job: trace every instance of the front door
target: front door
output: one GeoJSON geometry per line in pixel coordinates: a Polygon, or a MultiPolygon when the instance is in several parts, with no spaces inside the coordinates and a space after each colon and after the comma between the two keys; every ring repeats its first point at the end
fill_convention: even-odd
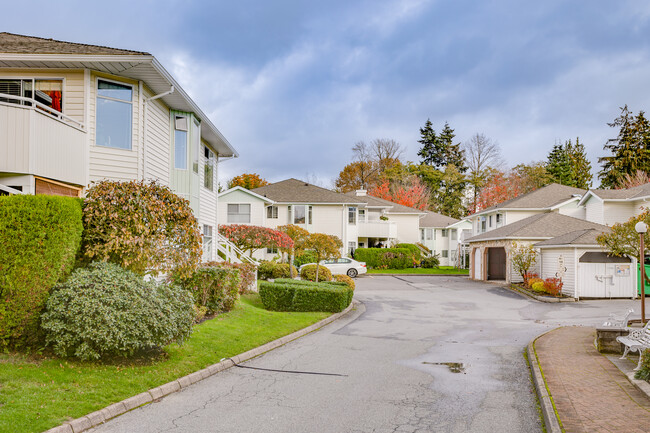
{"type": "Polygon", "coordinates": [[[497,248],[488,248],[488,276],[487,276],[489,280],[505,280],[506,272],[506,253],[504,247],[499,247],[497,248]]]}

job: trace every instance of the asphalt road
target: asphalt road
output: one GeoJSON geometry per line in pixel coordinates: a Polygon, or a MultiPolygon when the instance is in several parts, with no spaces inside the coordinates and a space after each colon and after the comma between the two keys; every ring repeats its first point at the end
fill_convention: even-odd
{"type": "Polygon", "coordinates": [[[363,302],[363,307],[320,330],[248,362],[244,365],[272,369],[335,374],[343,376],[288,373],[232,368],[154,403],[121,416],[91,431],[95,433],[122,432],[520,432],[542,432],[534,391],[523,352],[529,341],[545,331],[561,325],[597,326],[612,312],[621,312],[636,303],[630,300],[595,301],[555,304],[538,303],[496,285],[472,282],[462,277],[423,276],[409,277],[365,276],[357,279],[356,298],[363,302]]]}

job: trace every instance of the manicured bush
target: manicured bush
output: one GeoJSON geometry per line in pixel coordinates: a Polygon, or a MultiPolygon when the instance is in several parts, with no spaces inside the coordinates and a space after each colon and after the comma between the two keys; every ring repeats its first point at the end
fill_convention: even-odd
{"type": "Polygon", "coordinates": [[[546,292],[547,292],[553,296],[560,296],[563,285],[563,282],[558,278],[547,278],[544,282],[544,287],[546,292]]]}
{"type": "MultiPolygon", "coordinates": [[[[533,285],[534,284],[540,282],[544,283],[544,280],[540,278],[536,277],[532,277],[527,280],[527,287],[532,289],[533,285]]],[[[535,273],[534,275],[536,275],[535,273]]]]}
{"type": "Polygon", "coordinates": [[[304,251],[302,254],[298,255],[294,258],[294,264],[297,268],[305,264],[311,263],[315,263],[317,261],[317,257],[315,252],[313,251],[304,251]]]}
{"type": "Polygon", "coordinates": [[[84,206],[84,221],[83,252],[86,259],[95,261],[99,260],[112,262],[141,275],[172,272],[188,278],[201,260],[202,242],[196,219],[190,206],[189,201],[177,195],[168,188],[155,182],[133,181],[127,182],[103,181],[94,185],[88,190],[84,206]]]}
{"type": "MultiPolygon", "coordinates": [[[[289,265],[288,263],[278,263],[269,261],[265,261],[260,263],[258,267],[258,277],[260,280],[264,280],[282,278],[289,278],[291,277],[289,265]]],[[[293,272],[296,276],[298,273],[297,269],[293,266],[293,272]]]]}
{"type": "Polygon", "coordinates": [[[410,251],[413,256],[416,260],[421,260],[422,258],[422,253],[421,251],[416,244],[404,243],[400,243],[395,245],[395,248],[402,249],[406,249],[410,251]]]}
{"type": "MultiPolygon", "coordinates": [[[[308,265],[301,268],[300,276],[303,280],[316,281],[316,265],[308,265]]],[[[319,270],[318,280],[321,282],[324,281],[331,281],[332,275],[330,270],[323,266],[318,266],[319,270]]]]}
{"type": "Polygon", "coordinates": [[[340,282],[344,283],[350,288],[353,290],[355,289],[355,284],[354,280],[350,277],[346,275],[334,275],[333,277],[336,282],[340,282]]]}
{"type": "Polygon", "coordinates": [[[292,284],[302,286],[313,286],[320,287],[324,285],[328,285],[338,287],[348,287],[348,283],[338,281],[316,282],[308,280],[288,279],[278,279],[273,282],[284,284],[292,284]]]}
{"type": "Polygon", "coordinates": [[[355,260],[366,263],[367,267],[371,269],[375,268],[397,266],[412,267],[415,259],[410,250],[405,248],[357,248],[355,251],[355,260]],[[393,258],[398,258],[398,260],[391,260],[384,254],[391,253],[395,255],[393,258]]]}
{"type": "Polygon", "coordinates": [[[193,294],[196,305],[207,309],[207,314],[212,314],[230,311],[234,306],[239,297],[239,292],[241,279],[239,269],[223,267],[219,264],[214,265],[209,263],[200,265],[194,272],[190,278],[174,278],[174,283],[193,294]]]}
{"type": "Polygon", "coordinates": [[[438,255],[436,253],[436,255],[428,257],[423,258],[420,262],[420,267],[423,268],[436,268],[440,266],[440,260],[438,255]]]}
{"type": "Polygon", "coordinates": [[[315,283],[302,285],[294,283],[284,282],[262,282],[260,285],[260,297],[266,309],[276,311],[314,311],[339,312],[345,309],[349,305],[352,300],[353,294],[353,290],[346,286],[338,286],[328,283],[315,283]]]}
{"type": "Polygon", "coordinates": [[[239,295],[247,293],[256,288],[254,284],[256,280],[256,274],[257,268],[254,264],[250,263],[214,262],[208,262],[208,265],[221,268],[238,269],[240,278],[239,291],[239,295]]]}
{"type": "Polygon", "coordinates": [[[546,292],[545,285],[543,281],[537,281],[532,284],[531,287],[533,291],[543,293],[541,292],[546,292]]]}
{"type": "Polygon", "coordinates": [[[395,252],[391,251],[387,251],[380,255],[379,260],[379,264],[378,268],[391,269],[403,269],[415,267],[418,263],[408,250],[405,249],[401,250],[407,252],[397,252],[398,249],[394,249],[395,252]]]}
{"type": "Polygon", "coordinates": [[[645,349],[642,354],[643,358],[641,364],[641,368],[635,373],[635,378],[639,380],[644,380],[650,383],[650,349],[645,349]]]}
{"type": "Polygon", "coordinates": [[[46,309],[42,316],[41,325],[46,334],[46,343],[52,346],[56,354],[63,357],[74,357],[84,360],[96,360],[112,356],[127,357],[143,350],[161,347],[174,341],[179,342],[190,335],[194,318],[193,299],[188,291],[162,283],[144,280],[141,276],[110,263],[92,263],[88,268],[79,268],[63,283],[56,286],[47,302],[46,309]]]}
{"type": "Polygon", "coordinates": [[[73,269],[75,258],[80,246],[83,227],[82,220],[81,200],[75,198],[39,195],[13,195],[0,197],[0,347],[25,345],[34,343],[39,337],[38,319],[51,290],[57,282],[66,277],[73,269]]]}

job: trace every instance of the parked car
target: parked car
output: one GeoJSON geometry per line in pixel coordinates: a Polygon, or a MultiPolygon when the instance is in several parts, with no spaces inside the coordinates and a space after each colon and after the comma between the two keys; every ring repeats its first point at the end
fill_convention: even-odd
{"type": "MultiPolygon", "coordinates": [[[[320,265],[326,267],[334,275],[341,274],[345,274],[353,278],[359,274],[363,274],[367,273],[366,263],[357,261],[349,258],[339,258],[337,259],[324,260],[320,261],[320,265]]],[[[310,265],[315,265],[315,263],[310,263],[300,266],[300,271],[304,267],[310,265]]]]}

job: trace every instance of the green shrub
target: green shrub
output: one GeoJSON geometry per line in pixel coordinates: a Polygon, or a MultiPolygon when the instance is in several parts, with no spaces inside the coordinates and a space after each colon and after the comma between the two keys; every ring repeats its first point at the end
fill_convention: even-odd
{"type": "Polygon", "coordinates": [[[185,290],[153,281],[146,282],[143,278],[114,264],[101,262],[75,270],[65,282],[56,286],[47,302],[46,310],[43,314],[41,324],[46,334],[46,343],[52,346],[56,354],[63,357],[76,357],[82,360],[94,360],[113,356],[126,357],[143,350],[161,347],[174,341],[180,342],[191,334],[194,313],[192,295],[185,290]]]}
{"type": "Polygon", "coordinates": [[[239,271],[240,282],[239,287],[239,294],[244,294],[249,292],[251,288],[256,289],[255,284],[257,267],[251,263],[242,263],[220,262],[213,261],[206,263],[210,266],[214,266],[219,268],[238,269],[239,271]]]}
{"type": "Polygon", "coordinates": [[[83,227],[80,200],[75,198],[39,195],[14,195],[0,197],[0,346],[32,344],[38,339],[38,319],[52,288],[72,271],[81,239],[83,227]]]}
{"type": "Polygon", "coordinates": [[[266,309],[276,311],[312,311],[339,312],[345,309],[349,305],[352,300],[353,294],[353,290],[346,286],[337,286],[330,283],[315,283],[302,285],[300,284],[284,282],[262,282],[260,285],[260,297],[266,309]]]}
{"type": "Polygon", "coordinates": [[[197,222],[188,200],[177,195],[169,188],[155,182],[133,181],[128,182],[110,181],[101,181],[88,189],[84,207],[83,220],[84,224],[83,247],[84,256],[87,260],[112,262],[139,274],[152,273],[176,273],[183,277],[189,277],[200,261],[202,250],[202,241],[197,222]]]}
{"type": "Polygon", "coordinates": [[[531,286],[531,287],[533,291],[542,293],[546,292],[545,287],[545,285],[543,281],[537,281],[539,282],[534,282],[531,286]]]}
{"type": "Polygon", "coordinates": [[[317,261],[317,257],[315,252],[313,251],[305,251],[301,254],[295,256],[294,261],[294,266],[299,267],[305,264],[311,263],[315,263],[317,261]]]}
{"type": "MultiPolygon", "coordinates": [[[[314,281],[316,280],[316,265],[307,265],[302,268],[300,272],[300,277],[305,280],[314,281]]],[[[319,274],[318,276],[319,282],[327,281],[331,281],[332,277],[331,271],[327,268],[323,266],[319,266],[319,274]]]]}
{"type": "Polygon", "coordinates": [[[320,282],[316,282],[308,280],[286,279],[278,279],[273,282],[284,284],[291,284],[303,286],[316,286],[320,287],[324,285],[327,285],[339,287],[345,287],[349,285],[344,282],[334,281],[320,282]]]}
{"type": "Polygon", "coordinates": [[[334,275],[333,277],[335,281],[335,282],[339,282],[344,283],[351,289],[354,290],[355,288],[355,284],[354,280],[350,277],[346,275],[334,275]]]}
{"type": "Polygon", "coordinates": [[[357,248],[355,251],[355,260],[366,263],[367,267],[371,269],[375,268],[396,266],[411,267],[416,259],[409,249],[405,248],[357,248]],[[394,256],[386,256],[386,253],[392,253],[394,256]],[[392,259],[387,258],[392,257],[392,259]]]}
{"type": "Polygon", "coordinates": [[[396,244],[394,248],[403,249],[407,249],[413,256],[416,260],[421,260],[422,258],[422,253],[420,249],[416,244],[404,243],[398,243],[400,244],[396,244]]]}
{"type": "Polygon", "coordinates": [[[428,257],[423,258],[420,262],[420,267],[425,268],[436,268],[440,266],[440,260],[438,255],[436,253],[436,255],[428,257]]]}
{"type": "Polygon", "coordinates": [[[641,364],[641,368],[635,373],[635,378],[639,380],[644,380],[650,382],[650,349],[646,349],[641,356],[643,357],[641,364]]]}
{"type": "Polygon", "coordinates": [[[183,279],[176,277],[173,282],[193,294],[195,302],[199,307],[205,307],[207,314],[211,314],[231,311],[239,297],[239,292],[241,279],[239,269],[224,267],[219,264],[206,263],[199,266],[194,272],[190,278],[183,279]]]}
{"type": "MultiPolygon", "coordinates": [[[[291,277],[289,265],[288,263],[278,263],[269,261],[261,262],[258,268],[258,278],[261,280],[275,279],[282,278],[289,278],[291,277]]],[[[298,275],[298,270],[294,267],[293,268],[294,275],[298,275]]]]}

